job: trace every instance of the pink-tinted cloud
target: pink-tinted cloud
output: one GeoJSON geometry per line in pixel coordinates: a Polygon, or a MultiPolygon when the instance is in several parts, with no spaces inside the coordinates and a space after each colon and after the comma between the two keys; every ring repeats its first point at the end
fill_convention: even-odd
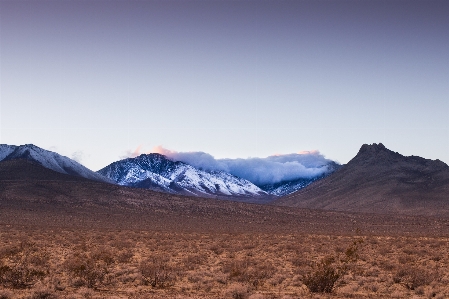
{"type": "MultiPolygon", "coordinates": [[[[200,169],[214,171],[224,171],[248,180],[258,185],[273,184],[278,182],[304,178],[313,178],[324,174],[329,171],[328,165],[333,161],[325,158],[318,150],[306,151],[296,153],[270,156],[265,158],[227,159],[216,159],[210,154],[203,152],[178,152],[167,149],[162,146],[158,146],[149,151],[152,153],[159,153],[174,161],[181,161],[200,169]]],[[[140,147],[133,152],[143,153],[140,147]]]]}

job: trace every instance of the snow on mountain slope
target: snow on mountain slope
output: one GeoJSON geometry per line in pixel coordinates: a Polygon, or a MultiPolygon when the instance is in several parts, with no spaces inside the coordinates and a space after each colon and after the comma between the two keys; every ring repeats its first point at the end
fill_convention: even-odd
{"type": "Polygon", "coordinates": [[[39,164],[44,167],[60,173],[78,176],[93,180],[112,183],[112,181],[95,172],[90,170],[77,162],[69,158],[41,148],[31,144],[22,145],[18,146],[1,144],[0,147],[0,161],[6,160],[23,159],[32,161],[39,164]]]}
{"type": "Polygon", "coordinates": [[[319,178],[307,179],[300,179],[291,181],[276,183],[276,184],[260,186],[260,188],[272,195],[278,196],[282,196],[290,194],[304,188],[316,180],[321,178],[323,177],[317,177],[319,178]]]}
{"type": "Polygon", "coordinates": [[[115,162],[97,172],[121,185],[144,188],[178,194],[194,195],[201,196],[267,196],[268,194],[250,182],[221,171],[204,171],[182,162],[174,162],[159,154],[144,154],[134,158],[130,158],[115,162]]]}
{"type": "Polygon", "coordinates": [[[272,195],[279,196],[284,196],[295,192],[306,187],[310,184],[327,176],[331,174],[342,166],[334,162],[332,162],[324,166],[326,170],[324,174],[316,177],[308,178],[300,178],[295,180],[285,181],[273,184],[259,185],[261,189],[272,195]]]}
{"type": "Polygon", "coordinates": [[[17,147],[18,146],[4,144],[0,144],[0,161],[3,160],[14,151],[17,147]]]}

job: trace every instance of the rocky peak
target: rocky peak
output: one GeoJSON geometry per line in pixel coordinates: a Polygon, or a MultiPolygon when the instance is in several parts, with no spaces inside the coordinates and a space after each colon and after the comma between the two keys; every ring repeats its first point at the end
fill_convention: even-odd
{"type": "Polygon", "coordinates": [[[363,144],[358,153],[348,164],[353,166],[358,165],[362,166],[375,165],[383,167],[387,166],[391,167],[394,165],[400,165],[409,168],[413,165],[418,168],[422,169],[426,168],[430,171],[437,171],[446,169],[449,167],[443,162],[439,160],[431,160],[416,156],[404,156],[388,149],[381,143],[378,144],[374,143],[370,145],[366,144],[363,144]]]}
{"type": "Polygon", "coordinates": [[[370,153],[368,154],[376,153],[380,153],[378,152],[389,150],[381,143],[377,143],[379,144],[374,143],[370,145],[368,144],[363,144],[360,149],[358,153],[358,155],[361,154],[370,153]]]}

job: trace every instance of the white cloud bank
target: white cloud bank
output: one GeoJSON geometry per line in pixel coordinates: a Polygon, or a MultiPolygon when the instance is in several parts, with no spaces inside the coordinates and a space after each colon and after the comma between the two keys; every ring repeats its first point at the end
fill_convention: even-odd
{"type": "MultiPolygon", "coordinates": [[[[202,152],[178,152],[165,149],[161,145],[146,153],[158,153],[164,155],[174,161],[181,161],[204,170],[219,170],[227,172],[250,181],[257,185],[272,184],[284,181],[305,178],[311,178],[319,176],[329,171],[327,165],[333,161],[325,158],[319,151],[310,151],[281,155],[277,155],[261,158],[215,159],[212,155],[202,152]]],[[[142,147],[140,146],[134,151],[128,151],[128,157],[135,157],[142,153],[141,151],[142,147]]]]}

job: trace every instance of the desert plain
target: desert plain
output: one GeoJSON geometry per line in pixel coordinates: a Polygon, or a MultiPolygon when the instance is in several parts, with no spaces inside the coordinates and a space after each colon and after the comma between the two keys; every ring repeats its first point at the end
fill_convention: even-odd
{"type": "Polygon", "coordinates": [[[0,298],[236,298],[449,298],[449,219],[440,217],[340,212],[316,210],[170,195],[146,190],[132,189],[65,176],[57,176],[47,180],[32,176],[28,180],[15,179],[2,181],[0,209],[0,298]]]}

